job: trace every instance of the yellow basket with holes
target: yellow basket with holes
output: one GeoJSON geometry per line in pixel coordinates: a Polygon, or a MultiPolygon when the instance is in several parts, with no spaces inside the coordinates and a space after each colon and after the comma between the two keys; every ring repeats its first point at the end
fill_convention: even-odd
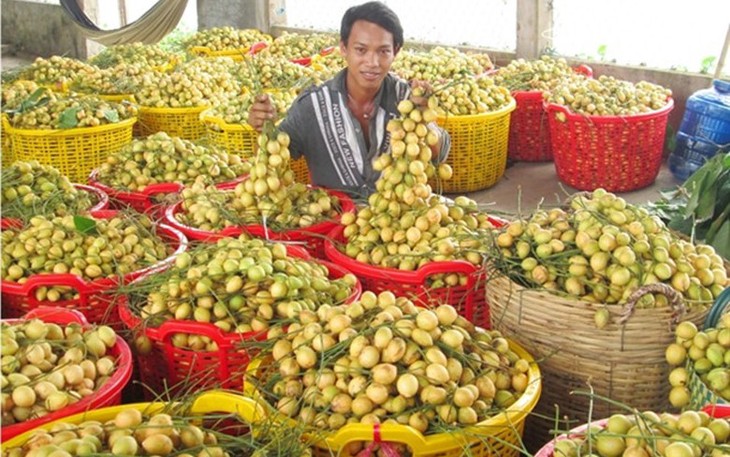
{"type": "Polygon", "coordinates": [[[167,132],[170,136],[174,136],[193,141],[198,140],[206,134],[206,127],[200,119],[200,114],[210,106],[171,108],[158,108],[139,106],[139,120],[137,128],[135,131],[135,136],[147,136],[162,131],[167,132]]]}
{"type": "MultiPolygon", "coordinates": [[[[199,416],[219,413],[228,414],[235,414],[244,422],[250,424],[259,423],[265,419],[263,408],[254,401],[243,396],[221,391],[207,391],[197,397],[190,407],[189,411],[192,416],[199,416]]],[[[34,433],[44,430],[49,430],[61,423],[76,425],[86,421],[97,421],[104,423],[114,418],[119,412],[130,409],[140,410],[143,414],[152,414],[166,412],[170,407],[170,403],[154,402],[152,403],[135,403],[93,410],[60,419],[28,431],[2,443],[3,451],[22,446],[26,444],[34,433]]]]}
{"type": "Polygon", "coordinates": [[[6,130],[7,116],[4,112],[2,115],[2,124],[0,128],[0,165],[3,167],[10,165],[14,162],[14,158],[12,152],[11,146],[10,137],[6,130]]]}
{"type": "Polygon", "coordinates": [[[212,58],[225,57],[230,58],[235,61],[242,61],[246,55],[250,53],[252,47],[234,48],[226,49],[215,51],[208,47],[200,46],[194,46],[189,48],[189,52],[194,55],[201,57],[212,58]]]}
{"type": "Polygon", "coordinates": [[[106,101],[113,102],[121,103],[126,101],[132,103],[136,103],[135,99],[134,94],[96,94],[99,98],[106,101]]]}
{"type": "Polygon", "coordinates": [[[7,118],[3,117],[3,129],[9,138],[10,148],[13,159],[23,161],[37,160],[41,163],[55,167],[63,175],[67,176],[73,182],[82,183],[86,181],[92,170],[101,166],[109,155],[118,151],[125,145],[132,141],[133,128],[138,118],[131,118],[119,122],[93,127],[66,129],[21,129],[12,127],[7,118]]]}
{"type": "Polygon", "coordinates": [[[295,160],[291,160],[290,164],[295,176],[295,181],[306,184],[310,184],[310,179],[308,167],[307,162],[303,156],[295,160]]]}
{"type": "Polygon", "coordinates": [[[210,113],[210,111],[202,111],[200,118],[206,128],[206,134],[208,138],[212,143],[240,156],[245,159],[251,158],[255,153],[258,135],[256,131],[249,124],[236,124],[226,123],[225,120],[210,113]]]}
{"type": "MultiPolygon", "coordinates": [[[[477,457],[516,457],[522,454],[522,438],[526,419],[538,402],[541,392],[541,375],[537,364],[529,353],[516,343],[509,340],[510,349],[519,357],[529,362],[528,387],[514,403],[502,412],[473,426],[466,427],[453,432],[424,435],[412,427],[398,424],[349,424],[332,433],[321,432],[311,436],[306,436],[307,442],[312,444],[313,456],[318,457],[329,457],[334,455],[340,457],[352,456],[350,443],[365,442],[364,446],[374,443],[382,445],[404,445],[410,448],[410,456],[415,457],[459,457],[466,455],[477,457]]],[[[263,405],[268,413],[275,419],[294,427],[298,426],[293,419],[285,418],[263,399],[260,392],[249,382],[244,382],[244,393],[263,405]]],[[[262,360],[253,360],[248,369],[250,374],[255,377],[257,368],[262,360]]],[[[356,454],[360,450],[355,448],[356,454]]]]}
{"type": "Polygon", "coordinates": [[[451,138],[451,148],[446,162],[453,168],[453,177],[448,180],[442,180],[434,179],[430,184],[435,190],[447,193],[469,192],[483,189],[493,186],[503,176],[507,163],[510,119],[512,111],[516,108],[516,101],[512,98],[510,103],[497,111],[474,115],[450,115],[437,118],[437,124],[446,130],[451,138]]]}

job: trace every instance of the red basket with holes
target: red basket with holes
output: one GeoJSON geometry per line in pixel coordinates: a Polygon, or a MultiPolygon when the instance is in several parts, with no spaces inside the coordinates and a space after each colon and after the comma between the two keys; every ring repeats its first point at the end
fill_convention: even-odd
{"type": "MultiPolygon", "coordinates": [[[[88,179],[89,186],[106,193],[113,202],[112,205],[114,209],[121,209],[129,207],[141,213],[145,213],[150,215],[156,219],[161,219],[164,214],[164,210],[166,206],[165,202],[160,202],[160,199],[169,196],[178,194],[185,186],[179,183],[162,183],[152,184],[139,191],[127,191],[112,188],[98,181],[98,170],[93,170],[88,179]]],[[[233,189],[237,184],[245,179],[247,175],[239,177],[234,180],[215,185],[220,189],[233,189]]]]}
{"type": "MultiPolygon", "coordinates": [[[[345,244],[344,226],[338,226],[331,232],[325,242],[325,255],[330,261],[349,269],[362,283],[363,289],[379,293],[383,291],[391,291],[397,296],[405,296],[419,305],[431,307],[441,304],[449,304],[455,307],[459,314],[476,325],[487,329],[491,327],[489,306],[486,299],[486,285],[487,279],[486,270],[463,260],[459,260],[429,263],[414,271],[406,271],[362,263],[341,252],[336,246],[345,244]],[[466,275],[466,284],[436,288],[429,287],[428,280],[435,275],[451,273],[466,275]]],[[[504,223],[490,218],[491,222],[496,226],[500,226],[504,223]]]]}
{"type": "MultiPolygon", "coordinates": [[[[145,274],[166,268],[174,262],[175,257],[187,249],[187,239],[180,231],[165,225],[158,225],[157,234],[172,246],[174,251],[169,257],[143,269],[128,274],[120,278],[104,278],[88,280],[73,274],[63,273],[36,274],[31,276],[22,284],[3,279],[1,283],[2,310],[4,316],[18,318],[39,307],[46,306],[61,309],[71,309],[81,312],[90,323],[110,325],[118,331],[122,326],[116,308],[123,295],[117,291],[120,284],[126,284],[145,274]],[[76,291],[75,298],[54,301],[36,298],[40,288],[48,288],[55,286],[64,286],[76,291]]],[[[119,212],[111,210],[89,213],[96,218],[112,218],[119,212]]],[[[2,229],[19,226],[18,221],[3,218],[0,222],[2,229]]]]}
{"type": "MultiPolygon", "coordinates": [[[[126,343],[121,337],[117,336],[116,344],[109,350],[109,354],[116,358],[117,368],[106,383],[93,394],[88,396],[69,406],[41,417],[12,425],[3,425],[0,429],[0,441],[4,442],[22,433],[53,421],[89,410],[121,404],[122,391],[130,379],[132,372],[132,358],[130,349],[126,343]]],[[[40,307],[30,311],[20,319],[3,319],[3,323],[15,324],[23,320],[39,319],[45,322],[65,325],[76,323],[88,328],[89,323],[82,313],[75,310],[52,307],[40,307]]]]}
{"type": "MultiPolygon", "coordinates": [[[[511,160],[534,162],[549,161],[553,160],[553,156],[550,138],[550,132],[544,107],[543,91],[511,91],[517,105],[511,116],[509,136],[508,156],[511,160]]],[[[585,65],[580,65],[574,69],[576,73],[582,74],[588,77],[592,77],[593,73],[591,68],[585,65]]]]}
{"type": "Polygon", "coordinates": [[[571,112],[567,107],[547,102],[545,108],[547,113],[556,171],[560,180],[577,189],[591,191],[601,187],[611,192],[626,192],[643,188],[653,183],[659,171],[662,161],[667,120],[673,108],[673,100],[670,98],[665,106],[652,112],[634,115],[612,116],[589,116],[571,112]]]}
{"type": "Polygon", "coordinates": [[[237,237],[243,233],[247,233],[254,237],[272,240],[291,242],[301,244],[313,256],[320,259],[325,259],[324,246],[327,235],[334,228],[339,226],[340,215],[347,212],[355,212],[356,208],[352,199],[343,192],[328,190],[329,194],[338,198],[340,203],[340,214],[333,220],[322,221],[306,228],[277,231],[271,230],[262,225],[230,226],[216,232],[201,230],[185,225],[178,221],[175,215],[182,211],[181,201],[167,208],[165,212],[165,223],[181,231],[191,240],[210,242],[227,237],[237,237]]]}
{"type": "MultiPolygon", "coordinates": [[[[241,347],[241,343],[248,341],[260,341],[266,339],[266,332],[233,333],[225,332],[214,324],[187,320],[167,320],[158,327],[149,327],[131,310],[127,296],[120,300],[119,315],[126,328],[132,331],[132,335],[146,335],[153,345],[149,354],[137,354],[136,359],[140,381],[145,385],[148,394],[161,393],[167,388],[174,392],[185,391],[192,392],[213,387],[219,387],[240,390],[244,373],[253,354],[241,347]],[[199,351],[173,346],[172,337],[178,333],[206,336],[217,344],[218,351],[199,351]]],[[[341,266],[325,261],[313,259],[305,249],[294,246],[287,246],[289,256],[313,261],[326,265],[331,279],[341,278],[350,272],[341,266]]],[[[351,303],[359,299],[362,292],[361,284],[357,282],[345,303],[351,303]]]]}

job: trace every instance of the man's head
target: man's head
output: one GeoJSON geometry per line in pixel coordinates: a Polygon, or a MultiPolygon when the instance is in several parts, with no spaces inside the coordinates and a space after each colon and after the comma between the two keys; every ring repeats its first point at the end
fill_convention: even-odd
{"type": "Polygon", "coordinates": [[[404,43],[403,30],[398,17],[389,7],[378,1],[372,1],[363,4],[351,7],[346,11],[342,19],[340,30],[340,35],[341,41],[347,47],[354,23],[359,20],[370,22],[377,25],[391,34],[393,38],[393,49],[394,53],[398,52],[404,43]]]}
{"type": "Polygon", "coordinates": [[[374,1],[357,6],[348,9],[342,19],[340,49],[348,64],[348,84],[370,91],[379,88],[389,71],[395,56],[403,44],[403,31],[398,18],[392,10],[382,3],[374,1]]]}

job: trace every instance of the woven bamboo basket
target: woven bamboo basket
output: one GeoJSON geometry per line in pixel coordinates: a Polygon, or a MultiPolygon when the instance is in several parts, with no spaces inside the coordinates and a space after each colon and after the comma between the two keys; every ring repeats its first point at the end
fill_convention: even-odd
{"type": "MultiPolygon", "coordinates": [[[[539,361],[544,384],[542,397],[535,411],[537,415],[528,419],[528,427],[533,426],[532,432],[526,435],[546,442],[549,438],[546,433],[554,422],[556,404],[559,408],[560,415],[584,423],[592,398],[587,395],[571,395],[572,391],[593,389],[594,393],[631,406],[639,410],[667,410],[669,385],[666,381],[670,368],[665,359],[665,348],[674,341],[673,326],[680,320],[690,320],[700,326],[707,314],[710,302],[687,307],[677,292],[663,284],[648,285],[635,292],[623,306],[587,302],[563,297],[544,291],[525,288],[504,276],[492,276],[487,286],[493,328],[510,335],[539,361]],[[661,293],[667,295],[670,306],[664,308],[642,309],[634,306],[637,300],[646,293],[661,293]],[[602,329],[596,329],[594,316],[597,310],[606,308],[610,314],[610,322],[602,329]]],[[[598,402],[593,405],[593,417],[607,417],[618,410],[609,402],[598,402]]]]}

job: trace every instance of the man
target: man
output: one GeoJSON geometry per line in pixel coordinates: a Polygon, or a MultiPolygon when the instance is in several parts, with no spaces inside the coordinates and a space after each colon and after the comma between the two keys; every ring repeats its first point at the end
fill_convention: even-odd
{"type": "MultiPolygon", "coordinates": [[[[347,63],[347,67],[330,80],[321,85],[304,91],[292,105],[280,126],[291,138],[290,148],[292,160],[305,155],[313,185],[346,191],[354,197],[366,197],[373,192],[380,173],[373,170],[372,161],[389,148],[389,137],[386,127],[388,120],[400,117],[396,104],[410,96],[411,88],[408,83],[389,73],[392,63],[403,44],[403,31],[398,18],[392,10],[382,3],[375,1],[349,8],[342,18],[340,50],[347,63]]],[[[275,110],[265,94],[256,99],[249,113],[249,124],[260,132],[265,120],[274,119],[275,110]]],[[[439,141],[432,147],[436,160],[444,160],[450,147],[450,140],[445,130],[439,129],[439,141]]],[[[413,86],[428,87],[424,82],[414,82],[413,86]]],[[[422,97],[416,103],[426,103],[422,97]]]]}

